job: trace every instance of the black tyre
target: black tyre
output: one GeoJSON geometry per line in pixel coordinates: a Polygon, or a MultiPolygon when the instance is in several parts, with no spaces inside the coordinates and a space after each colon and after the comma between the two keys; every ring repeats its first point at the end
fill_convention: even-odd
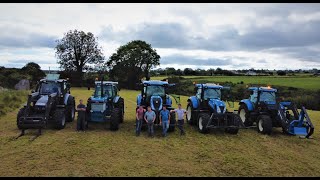
{"type": "Polygon", "coordinates": [[[22,117],[24,115],[26,108],[24,107],[20,109],[17,115],[17,126],[20,131],[22,129],[19,124],[19,120],[21,116],[22,117]]]}
{"type": "Polygon", "coordinates": [[[119,128],[120,118],[119,114],[120,116],[120,111],[122,111],[118,108],[114,108],[111,114],[110,126],[110,130],[115,131],[117,131],[119,128]]]}
{"type": "Polygon", "coordinates": [[[191,101],[190,103],[188,103],[186,111],[187,111],[186,118],[187,123],[191,125],[195,125],[196,123],[195,124],[196,119],[194,109],[191,101]]]}
{"type": "Polygon", "coordinates": [[[168,131],[171,132],[173,132],[175,129],[176,119],[175,112],[171,113],[170,114],[170,122],[168,131]]]}
{"type": "Polygon", "coordinates": [[[123,98],[119,98],[119,102],[117,103],[119,103],[118,107],[120,110],[120,123],[123,123],[124,119],[124,99],[123,98]]]}
{"type": "Polygon", "coordinates": [[[207,127],[208,121],[209,123],[210,115],[207,113],[200,113],[199,116],[197,126],[198,124],[198,131],[201,133],[205,134],[209,132],[209,129],[207,127]]]}
{"type": "Polygon", "coordinates": [[[260,115],[259,117],[258,115],[257,122],[257,129],[259,133],[266,134],[270,135],[272,131],[272,120],[269,116],[265,115],[260,115]]]}
{"type": "Polygon", "coordinates": [[[53,115],[53,119],[55,122],[55,129],[61,130],[59,129],[64,129],[65,127],[66,120],[65,109],[56,109],[56,110],[53,115]]]}
{"type": "Polygon", "coordinates": [[[75,117],[75,101],[73,97],[71,96],[69,96],[68,99],[66,109],[66,122],[73,122],[73,121],[75,117]]]}
{"type": "Polygon", "coordinates": [[[248,109],[246,105],[245,104],[241,104],[238,110],[238,114],[240,117],[242,122],[246,127],[248,126],[252,126],[253,124],[253,123],[250,119],[250,114],[248,109]]]}

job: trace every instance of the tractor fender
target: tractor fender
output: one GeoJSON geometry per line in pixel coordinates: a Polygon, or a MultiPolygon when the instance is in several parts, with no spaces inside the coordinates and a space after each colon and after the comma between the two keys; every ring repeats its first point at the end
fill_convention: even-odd
{"type": "Polygon", "coordinates": [[[117,103],[120,98],[120,96],[116,96],[115,98],[114,96],[113,103],[117,103]]]}
{"type": "Polygon", "coordinates": [[[141,94],[138,94],[137,99],[137,105],[140,105],[142,100],[142,98],[141,94]]]}
{"type": "Polygon", "coordinates": [[[192,96],[187,100],[190,100],[192,103],[194,109],[197,109],[199,107],[199,103],[197,98],[195,97],[197,96],[192,96]]]}
{"type": "Polygon", "coordinates": [[[68,99],[70,95],[71,94],[66,93],[64,97],[64,104],[67,105],[68,99]]]}
{"type": "Polygon", "coordinates": [[[241,104],[245,104],[247,107],[249,111],[253,111],[254,109],[254,108],[251,101],[248,99],[243,99],[245,100],[241,100],[239,104],[240,105],[241,104]]]}

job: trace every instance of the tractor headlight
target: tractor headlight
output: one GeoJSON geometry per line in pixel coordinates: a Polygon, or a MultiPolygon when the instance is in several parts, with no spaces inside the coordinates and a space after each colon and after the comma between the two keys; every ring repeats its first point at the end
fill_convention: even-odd
{"type": "Polygon", "coordinates": [[[217,113],[221,113],[221,111],[219,107],[216,107],[217,113]]]}

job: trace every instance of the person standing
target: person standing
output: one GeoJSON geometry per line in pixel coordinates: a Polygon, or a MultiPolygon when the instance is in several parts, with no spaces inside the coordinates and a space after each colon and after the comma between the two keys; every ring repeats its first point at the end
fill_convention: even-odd
{"type": "Polygon", "coordinates": [[[162,124],[163,131],[162,133],[163,137],[166,137],[167,135],[167,131],[169,127],[170,121],[170,111],[166,109],[166,106],[164,105],[162,110],[160,112],[160,125],[162,124]]]}
{"type": "Polygon", "coordinates": [[[181,104],[178,104],[178,109],[171,110],[170,112],[176,112],[178,115],[178,127],[180,130],[180,135],[185,135],[185,132],[183,128],[184,122],[184,114],[186,114],[186,110],[181,108],[181,104]]]}
{"type": "Polygon", "coordinates": [[[143,108],[144,107],[140,105],[136,111],[136,136],[139,136],[141,131],[141,128],[144,117],[144,112],[147,111],[143,108]]]}
{"type": "Polygon", "coordinates": [[[81,131],[79,130],[85,131],[86,125],[85,126],[86,122],[86,118],[85,120],[86,114],[86,107],[83,103],[83,100],[81,99],[80,98],[79,103],[81,104],[77,105],[78,118],[77,121],[77,131],[81,131]]]}
{"type": "Polygon", "coordinates": [[[153,127],[155,119],[156,119],[156,115],[154,111],[152,111],[150,106],[147,107],[147,112],[145,112],[144,119],[146,122],[148,126],[148,132],[149,136],[155,137],[154,136],[154,131],[153,127]]]}

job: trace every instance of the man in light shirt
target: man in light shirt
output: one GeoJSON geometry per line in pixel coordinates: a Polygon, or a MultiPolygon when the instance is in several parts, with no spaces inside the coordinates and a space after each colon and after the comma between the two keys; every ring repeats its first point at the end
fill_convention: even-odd
{"type": "Polygon", "coordinates": [[[171,110],[170,112],[176,112],[178,115],[178,127],[180,130],[180,135],[185,135],[185,132],[183,128],[184,120],[184,114],[186,114],[186,110],[181,108],[181,104],[178,104],[178,109],[171,110]]]}

